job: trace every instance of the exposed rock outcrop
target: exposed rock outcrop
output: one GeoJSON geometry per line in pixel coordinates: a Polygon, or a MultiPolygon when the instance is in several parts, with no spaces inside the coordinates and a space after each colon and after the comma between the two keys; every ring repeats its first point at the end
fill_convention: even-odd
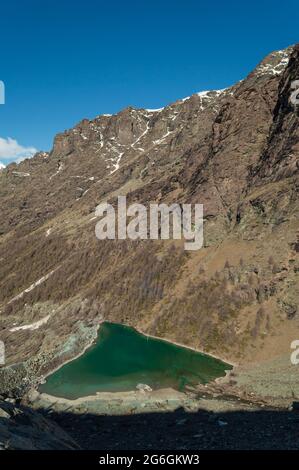
{"type": "Polygon", "coordinates": [[[0,450],[75,450],[80,448],[69,435],[64,431],[53,421],[47,419],[40,413],[25,407],[16,405],[7,401],[0,400],[0,450]]]}

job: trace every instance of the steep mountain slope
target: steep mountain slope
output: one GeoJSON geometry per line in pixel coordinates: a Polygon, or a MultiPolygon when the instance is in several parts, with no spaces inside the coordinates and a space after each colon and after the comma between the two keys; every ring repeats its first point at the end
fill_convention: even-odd
{"type": "Polygon", "coordinates": [[[16,405],[0,399],[0,450],[78,450],[79,446],[54,422],[46,418],[39,413],[25,407],[16,405]]]}
{"type": "Polygon", "coordinates": [[[51,153],[42,152],[19,164],[12,164],[0,172],[0,261],[0,335],[6,346],[7,365],[18,364],[1,370],[0,389],[4,391],[22,386],[81,351],[95,337],[98,323],[103,319],[131,324],[145,332],[190,345],[236,363],[247,364],[290,354],[290,342],[299,338],[298,295],[298,197],[298,162],[299,140],[298,114],[289,101],[292,81],[299,77],[299,45],[271,54],[244,80],[225,90],[198,93],[159,110],[151,110],[128,108],[113,116],[100,116],[91,121],[85,119],[75,127],[57,136],[51,153]],[[115,203],[118,195],[127,195],[128,202],[204,203],[204,248],[194,252],[184,251],[182,241],[98,241],[95,236],[95,206],[104,201],[115,203]]]}

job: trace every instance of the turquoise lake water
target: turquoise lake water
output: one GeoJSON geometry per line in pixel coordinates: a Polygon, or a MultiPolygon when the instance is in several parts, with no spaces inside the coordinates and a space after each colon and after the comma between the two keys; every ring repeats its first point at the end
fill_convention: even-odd
{"type": "Polygon", "coordinates": [[[141,383],[149,385],[153,389],[172,387],[178,390],[183,390],[186,384],[205,383],[225,375],[225,370],[231,369],[231,366],[210,356],[161,340],[148,337],[127,326],[105,322],[100,327],[97,341],[80,357],[64,365],[58,370],[48,377],[46,383],[40,386],[40,391],[56,396],[72,399],[95,394],[97,392],[110,392],[135,390],[137,385],[141,383]]]}

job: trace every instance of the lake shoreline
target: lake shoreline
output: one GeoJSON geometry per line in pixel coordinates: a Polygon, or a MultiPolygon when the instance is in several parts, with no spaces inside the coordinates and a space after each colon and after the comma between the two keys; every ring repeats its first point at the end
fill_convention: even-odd
{"type": "MultiPolygon", "coordinates": [[[[191,350],[195,352],[203,354],[203,355],[211,357],[234,367],[236,367],[240,364],[234,363],[214,354],[210,353],[208,353],[200,349],[190,346],[185,345],[181,343],[163,337],[163,338],[143,332],[142,330],[136,327],[131,327],[133,328],[139,333],[146,337],[162,341],[187,349],[191,350]]],[[[130,325],[123,324],[121,325],[128,326],[130,325]]]]}
{"type": "Polygon", "coordinates": [[[67,364],[77,359],[83,355],[88,349],[92,347],[96,340],[97,340],[100,327],[103,322],[104,324],[104,320],[101,320],[97,326],[96,333],[96,337],[90,340],[79,353],[64,361],[59,365],[52,369],[49,369],[41,378],[42,382],[40,382],[40,385],[44,383],[45,383],[45,379],[60,369],[67,364]]]}
{"type": "MultiPolygon", "coordinates": [[[[223,364],[228,366],[228,369],[224,369],[224,375],[212,379],[207,383],[217,383],[217,380],[224,379],[236,364],[227,363],[223,359],[212,354],[208,354],[201,350],[188,346],[182,344],[169,339],[159,337],[145,333],[141,329],[122,323],[101,320],[96,326],[96,332],[93,337],[78,354],[73,357],[69,358],[53,369],[50,369],[47,373],[43,375],[42,380],[37,388],[37,393],[48,393],[46,392],[40,391],[40,385],[46,384],[46,379],[53,374],[69,363],[74,361],[84,355],[86,351],[96,344],[99,337],[99,331],[103,323],[109,323],[113,325],[129,328],[133,330],[144,338],[149,338],[160,342],[179,347],[180,348],[197,353],[208,358],[212,358],[223,363],[223,364]]],[[[99,395],[109,393],[113,394],[120,393],[126,394],[127,392],[134,393],[137,391],[133,388],[128,391],[99,391],[94,394],[82,396],[75,399],[71,399],[65,398],[66,400],[74,401],[82,398],[83,401],[86,401],[87,397],[94,397],[94,399],[99,398],[99,395]]],[[[156,392],[164,389],[163,384],[162,387],[154,390],[156,392]]],[[[63,397],[57,396],[56,398],[64,399],[63,397]]],[[[55,396],[50,393],[49,396],[55,396]]]]}
{"type": "Polygon", "coordinates": [[[42,392],[39,394],[40,398],[47,400],[52,403],[76,406],[83,404],[87,402],[92,402],[106,400],[108,401],[113,400],[121,400],[124,402],[133,399],[141,402],[159,400],[163,399],[167,400],[176,399],[182,399],[188,396],[183,392],[178,391],[170,387],[168,387],[150,391],[152,392],[143,392],[138,390],[107,392],[98,392],[95,394],[84,396],[78,398],[72,399],[56,396],[48,393],[42,392]]]}

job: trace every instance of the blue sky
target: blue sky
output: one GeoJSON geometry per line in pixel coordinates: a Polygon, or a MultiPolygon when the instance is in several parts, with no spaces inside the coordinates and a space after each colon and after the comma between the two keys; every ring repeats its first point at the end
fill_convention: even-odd
{"type": "Polygon", "coordinates": [[[129,105],[138,107],[157,108],[201,90],[225,88],[247,75],[265,55],[272,51],[298,42],[298,3],[292,0],[279,1],[271,0],[236,1],[164,0],[137,1],[67,0],[54,1],[46,0],[3,0],[0,9],[0,43],[1,47],[0,78],[6,85],[6,105],[0,105],[0,161],[7,163],[34,149],[50,150],[55,133],[71,127],[83,118],[91,118],[102,113],[114,113],[129,105]]]}

